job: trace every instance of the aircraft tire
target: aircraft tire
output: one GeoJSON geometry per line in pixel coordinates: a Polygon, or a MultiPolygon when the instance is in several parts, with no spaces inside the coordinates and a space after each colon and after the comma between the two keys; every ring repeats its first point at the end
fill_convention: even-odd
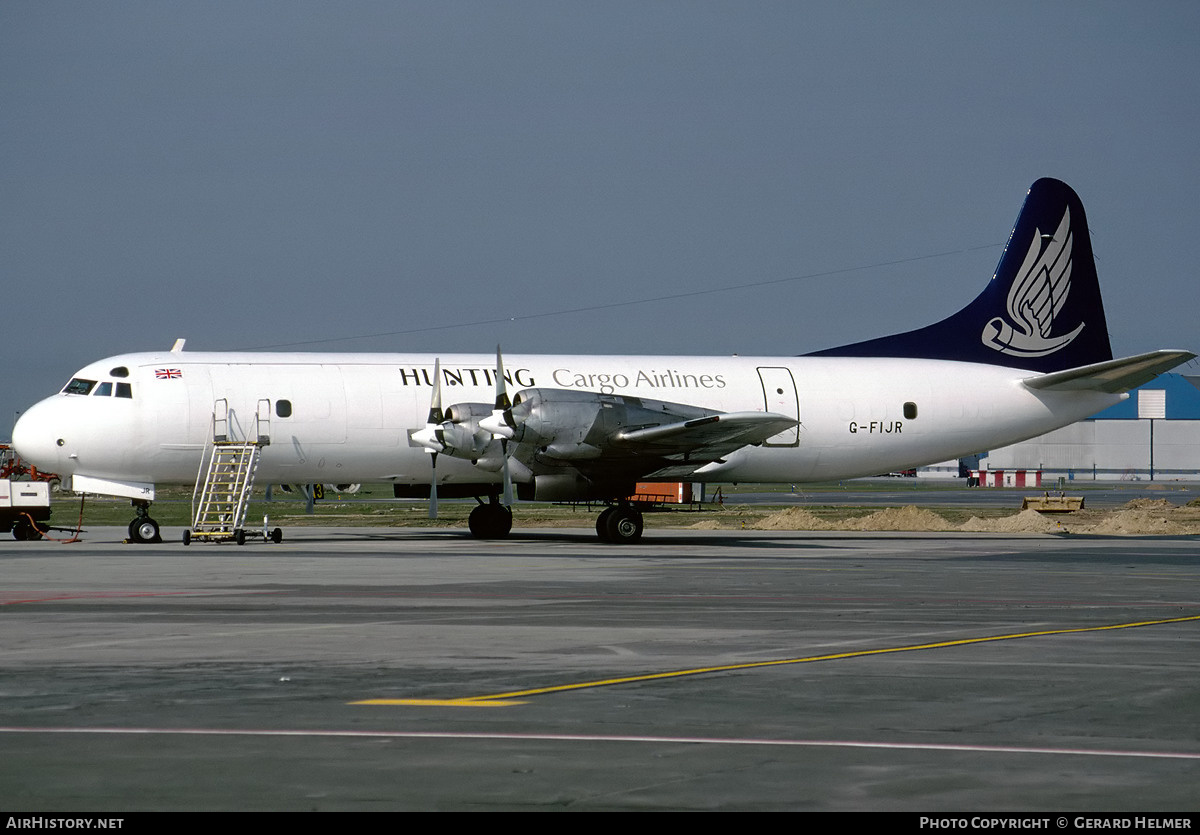
{"type": "Polygon", "coordinates": [[[495,522],[495,530],[496,538],[505,538],[510,534],[513,523],[513,518],[511,509],[506,507],[501,507],[495,522]]]}
{"type": "Polygon", "coordinates": [[[608,523],[617,508],[611,506],[604,509],[599,515],[596,521],[596,532],[599,539],[604,542],[609,542],[608,523]]]}
{"type": "Polygon", "coordinates": [[[477,538],[486,538],[486,530],[485,511],[486,505],[479,505],[471,510],[468,519],[468,526],[472,535],[477,538]]]}
{"type": "Polygon", "coordinates": [[[644,525],[642,513],[634,508],[626,507],[617,507],[608,519],[606,527],[607,537],[606,541],[616,544],[630,544],[638,542],[642,536],[644,525]]]}
{"type": "Polygon", "coordinates": [[[501,539],[507,537],[512,527],[512,513],[510,509],[499,504],[487,504],[478,506],[471,511],[468,520],[469,529],[473,536],[482,539],[501,539]]]}
{"type": "Polygon", "coordinates": [[[135,542],[144,543],[161,542],[160,534],[160,530],[157,522],[149,517],[140,517],[131,522],[129,527],[130,539],[135,542]]]}

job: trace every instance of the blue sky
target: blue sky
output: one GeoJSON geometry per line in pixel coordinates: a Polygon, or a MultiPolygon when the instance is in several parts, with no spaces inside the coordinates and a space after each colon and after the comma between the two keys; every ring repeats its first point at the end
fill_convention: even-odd
{"type": "Polygon", "coordinates": [[[989,279],[1028,185],[1043,175],[1070,182],[1087,207],[1114,350],[1119,356],[1160,347],[1197,348],[1200,94],[1200,4],[1190,3],[370,2],[9,2],[0,6],[0,244],[11,357],[0,404],[11,415],[60,387],[77,367],[111,353],[166,348],[180,335],[196,350],[298,345],[317,350],[492,351],[498,341],[510,352],[796,354],[931,323],[969,302],[989,279]]]}

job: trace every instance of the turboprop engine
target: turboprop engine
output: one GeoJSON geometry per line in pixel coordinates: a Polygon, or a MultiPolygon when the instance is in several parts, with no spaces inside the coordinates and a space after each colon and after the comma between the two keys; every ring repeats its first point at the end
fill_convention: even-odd
{"type": "Polygon", "coordinates": [[[621,395],[612,395],[570,390],[531,388],[519,392],[511,410],[512,440],[534,447],[536,460],[552,463],[580,463],[604,457],[615,462],[637,458],[668,456],[680,452],[680,446],[665,439],[655,443],[642,441],[635,445],[624,443],[630,434],[655,427],[682,422],[708,419],[717,413],[697,407],[621,395]]]}
{"type": "MultiPolygon", "coordinates": [[[[412,433],[411,439],[430,453],[432,475],[430,487],[430,518],[437,518],[437,458],[439,454],[466,459],[482,469],[503,472],[504,508],[512,506],[512,475],[508,460],[508,438],[512,436],[510,411],[511,406],[504,386],[502,361],[497,351],[497,395],[494,407],[479,403],[455,404],[443,411],[441,404],[441,383],[440,360],[435,360],[434,383],[429,414],[425,428],[412,433]]],[[[511,526],[511,513],[507,519],[511,526]]],[[[528,473],[522,468],[523,475],[528,473]]]]}
{"type": "Polygon", "coordinates": [[[444,419],[438,426],[438,440],[442,443],[443,453],[455,458],[466,459],[476,462],[485,456],[489,447],[495,445],[492,433],[486,431],[480,427],[480,421],[492,415],[492,408],[490,404],[480,403],[457,403],[445,409],[444,419]]]}
{"type": "Polygon", "coordinates": [[[440,364],[435,361],[435,378],[430,412],[425,428],[412,433],[412,440],[431,453],[431,517],[435,513],[437,481],[436,464],[438,453],[469,460],[482,470],[503,473],[504,507],[511,507],[514,481],[521,485],[521,497],[553,501],[605,500],[618,501],[632,493],[639,478],[665,480],[690,475],[743,447],[756,444],[798,423],[793,417],[761,411],[720,412],[689,405],[614,394],[550,388],[522,389],[511,402],[506,391],[502,359],[497,351],[495,404],[463,403],[441,410],[440,364]]]}

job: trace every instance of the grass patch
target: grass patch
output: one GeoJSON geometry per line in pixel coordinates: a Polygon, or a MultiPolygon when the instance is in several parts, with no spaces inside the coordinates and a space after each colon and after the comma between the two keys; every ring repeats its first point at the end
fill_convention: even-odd
{"type": "MultiPolygon", "coordinates": [[[[265,514],[273,526],[394,527],[466,527],[468,514],[476,505],[474,500],[441,500],[438,521],[427,518],[428,502],[417,500],[396,500],[387,485],[366,485],[356,494],[341,494],[327,490],[325,499],[315,503],[311,514],[306,511],[306,503],[295,495],[274,490],[272,502],[267,502],[262,491],[256,491],[247,514],[247,529],[259,529],[265,514]]],[[[725,505],[705,504],[701,509],[646,513],[646,525],[653,528],[688,527],[703,523],[722,528],[749,528],[784,507],[796,505],[791,484],[775,485],[721,485],[725,505]],[[775,503],[738,504],[736,498],[741,493],[788,495],[788,500],[775,503]]],[[[587,528],[594,527],[598,505],[558,505],[523,501],[515,507],[514,525],[521,528],[546,527],[587,528]]],[[[188,527],[191,523],[191,487],[160,487],[151,513],[161,526],[188,527]]],[[[134,517],[130,500],[89,496],[83,501],[83,527],[126,526],[134,517]]],[[[851,504],[815,505],[800,503],[804,508],[825,521],[838,522],[873,513],[881,508],[851,504]]],[[[1001,517],[1013,514],[1013,508],[930,507],[956,525],[972,517],[1001,517]]],[[[80,498],[69,493],[55,495],[53,525],[73,527],[79,517],[80,498]]],[[[887,484],[859,490],[857,485],[846,492],[872,493],[891,486],[887,484]]]]}

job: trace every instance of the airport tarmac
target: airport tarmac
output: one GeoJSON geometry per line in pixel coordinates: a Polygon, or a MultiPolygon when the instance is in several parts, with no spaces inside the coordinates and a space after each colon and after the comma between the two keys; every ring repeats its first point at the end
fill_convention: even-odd
{"type": "Polygon", "coordinates": [[[604,546],[587,530],[516,530],[509,541],[485,542],[448,530],[293,528],[280,545],[179,545],[177,530],[163,530],[175,542],[144,546],[120,545],[125,530],[105,527],[74,544],[0,540],[0,747],[0,807],[31,812],[173,810],[641,810],[684,809],[982,811],[1195,811],[1200,787],[1200,538],[652,530],[635,546],[604,546]]]}

